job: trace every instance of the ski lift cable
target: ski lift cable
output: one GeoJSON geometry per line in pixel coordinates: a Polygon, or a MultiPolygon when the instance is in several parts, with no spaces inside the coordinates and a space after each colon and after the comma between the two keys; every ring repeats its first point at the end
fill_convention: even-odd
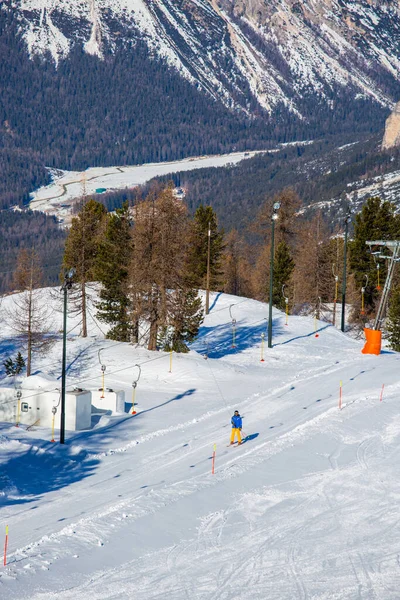
{"type": "MultiPolygon", "coordinates": [[[[150,359],[143,361],[140,363],[131,364],[127,366],[109,373],[109,377],[120,372],[132,369],[134,367],[140,366],[144,364],[165,358],[169,358],[167,354],[160,356],[150,359]]],[[[52,388],[45,388],[33,394],[28,395],[24,396],[24,400],[35,397],[45,392],[56,391],[60,389],[51,387],[52,388]]],[[[72,382],[72,385],[77,386],[83,383],[99,379],[97,377],[91,377],[72,382]]]]}
{"type": "Polygon", "coordinates": [[[209,360],[207,360],[208,365],[211,373],[216,385],[216,387],[223,402],[226,409],[229,413],[230,414],[231,407],[228,404],[223,394],[220,386],[212,368],[209,360]]]}

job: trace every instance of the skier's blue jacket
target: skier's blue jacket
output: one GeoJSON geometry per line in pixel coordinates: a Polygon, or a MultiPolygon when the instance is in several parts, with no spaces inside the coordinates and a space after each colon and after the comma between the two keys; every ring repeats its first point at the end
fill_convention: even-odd
{"type": "Polygon", "coordinates": [[[231,420],[232,426],[232,428],[236,428],[237,429],[242,428],[242,419],[240,415],[234,415],[231,420]]]}

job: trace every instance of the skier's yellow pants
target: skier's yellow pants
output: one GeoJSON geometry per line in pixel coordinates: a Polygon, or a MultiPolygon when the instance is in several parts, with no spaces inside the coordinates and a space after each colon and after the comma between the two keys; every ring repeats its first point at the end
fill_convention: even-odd
{"type": "Polygon", "coordinates": [[[232,444],[234,442],[235,434],[236,434],[238,439],[238,443],[241,443],[241,436],[240,429],[236,428],[232,428],[231,438],[230,440],[232,444]]]}

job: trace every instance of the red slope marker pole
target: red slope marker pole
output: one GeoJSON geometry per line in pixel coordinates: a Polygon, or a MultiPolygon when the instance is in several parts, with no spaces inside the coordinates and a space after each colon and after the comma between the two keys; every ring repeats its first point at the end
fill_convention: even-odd
{"type": "Polygon", "coordinates": [[[213,447],[212,464],[212,473],[214,476],[215,472],[215,463],[216,449],[216,445],[215,443],[213,447]]]}
{"type": "Polygon", "coordinates": [[[7,556],[8,538],[8,525],[6,525],[6,532],[4,548],[4,566],[6,566],[7,562],[7,556]]]}
{"type": "Polygon", "coordinates": [[[381,403],[383,399],[384,385],[383,383],[382,386],[380,397],[380,401],[381,403]]]}
{"type": "Polygon", "coordinates": [[[340,381],[339,399],[339,410],[343,409],[342,408],[342,381],[340,381]]]}

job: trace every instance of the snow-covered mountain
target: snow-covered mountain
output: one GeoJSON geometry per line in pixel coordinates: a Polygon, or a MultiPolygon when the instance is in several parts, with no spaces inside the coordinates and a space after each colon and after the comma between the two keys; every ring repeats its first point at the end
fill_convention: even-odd
{"type": "Polygon", "coordinates": [[[353,100],[369,98],[384,107],[392,107],[400,94],[400,0],[50,0],[5,0],[2,8],[13,10],[20,24],[27,47],[31,55],[49,53],[56,62],[67,56],[75,43],[81,44],[86,52],[102,59],[104,53],[122,43],[133,46],[138,38],[144,40],[155,56],[161,57],[184,77],[231,108],[251,113],[261,106],[270,113],[284,105],[291,113],[302,116],[302,99],[311,95],[333,107],[336,91],[347,91],[353,100]]]}

